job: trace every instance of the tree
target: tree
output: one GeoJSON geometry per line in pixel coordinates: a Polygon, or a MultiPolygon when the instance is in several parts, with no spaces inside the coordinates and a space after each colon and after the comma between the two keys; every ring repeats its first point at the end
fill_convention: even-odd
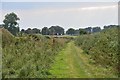
{"type": "Polygon", "coordinates": [[[93,34],[95,32],[100,32],[101,30],[101,28],[99,27],[94,27],[92,30],[93,34]]]}
{"type": "Polygon", "coordinates": [[[74,35],[79,35],[79,29],[76,29],[74,35]]]}
{"type": "Polygon", "coordinates": [[[25,30],[23,29],[20,31],[23,33],[25,33],[25,30]]]}
{"type": "Polygon", "coordinates": [[[69,28],[66,32],[66,34],[70,35],[74,35],[75,33],[75,29],[71,28],[69,28]]]}
{"type": "Polygon", "coordinates": [[[87,34],[87,31],[84,29],[79,29],[80,33],[80,35],[85,34],[87,34]]]}
{"type": "Polygon", "coordinates": [[[23,29],[21,29],[20,34],[21,37],[25,32],[25,30],[23,29]]]}
{"type": "Polygon", "coordinates": [[[116,27],[119,27],[119,25],[107,25],[109,26],[104,26],[104,30],[105,29],[116,27]]]}
{"type": "Polygon", "coordinates": [[[92,34],[92,27],[88,27],[84,29],[86,30],[85,31],[90,34],[91,32],[92,34]]]}
{"type": "Polygon", "coordinates": [[[64,35],[64,28],[63,28],[59,26],[52,26],[49,28],[50,34],[55,35],[64,35]]]}
{"type": "Polygon", "coordinates": [[[5,15],[5,19],[3,20],[4,26],[5,29],[9,29],[7,30],[10,31],[13,35],[17,35],[17,34],[19,31],[19,25],[17,21],[20,20],[16,14],[12,12],[12,13],[5,15]]]}
{"type": "Polygon", "coordinates": [[[40,32],[44,35],[49,35],[49,29],[47,27],[43,27],[45,28],[42,28],[42,32],[40,32]]]}
{"type": "Polygon", "coordinates": [[[57,34],[55,30],[56,29],[52,27],[50,28],[49,29],[49,35],[53,35],[57,34]]]}
{"type": "Polygon", "coordinates": [[[33,28],[32,31],[33,34],[39,34],[40,32],[40,30],[36,28],[33,28]]]}
{"type": "Polygon", "coordinates": [[[33,29],[29,28],[25,31],[25,33],[30,34],[32,34],[32,31],[31,30],[33,29]]]}
{"type": "Polygon", "coordinates": [[[40,32],[41,34],[40,29],[35,28],[31,29],[32,28],[28,28],[27,30],[22,29],[21,32],[21,33],[32,34],[40,34],[40,32]]]}

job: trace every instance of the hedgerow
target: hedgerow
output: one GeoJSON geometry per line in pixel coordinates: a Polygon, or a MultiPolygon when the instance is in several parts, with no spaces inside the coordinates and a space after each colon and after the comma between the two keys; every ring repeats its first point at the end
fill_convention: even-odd
{"type": "Polygon", "coordinates": [[[116,28],[105,29],[100,32],[92,34],[82,35],[80,35],[80,36],[76,38],[75,43],[77,45],[81,47],[84,51],[84,53],[88,54],[89,56],[90,54],[90,59],[92,59],[93,63],[96,65],[100,65],[106,68],[112,67],[114,72],[116,73],[120,73],[118,72],[119,70],[118,71],[119,64],[118,66],[119,61],[119,57],[120,55],[118,51],[118,47],[120,44],[118,42],[118,34],[119,28],[116,27],[116,28]]]}
{"type": "Polygon", "coordinates": [[[53,62],[54,60],[55,55],[63,48],[64,48],[65,44],[67,41],[67,39],[58,39],[50,37],[50,38],[45,37],[41,35],[28,35],[24,37],[18,37],[14,39],[14,41],[9,44],[5,43],[2,43],[6,45],[3,47],[2,62],[2,77],[5,78],[45,78],[51,74],[48,70],[53,62]]]}

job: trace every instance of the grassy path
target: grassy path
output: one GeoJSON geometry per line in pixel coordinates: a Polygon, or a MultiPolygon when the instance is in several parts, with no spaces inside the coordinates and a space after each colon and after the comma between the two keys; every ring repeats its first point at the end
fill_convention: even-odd
{"type": "Polygon", "coordinates": [[[74,44],[74,42],[69,42],[71,43],[68,43],[67,47],[62,51],[61,52],[56,58],[56,61],[54,65],[50,71],[50,73],[53,73],[51,74],[55,76],[53,77],[64,78],[80,78],[78,77],[83,78],[89,77],[87,73],[84,68],[82,61],[79,59],[81,59],[79,55],[80,54],[78,53],[83,51],[78,49],[77,48],[74,44]]]}
{"type": "Polygon", "coordinates": [[[54,64],[53,63],[52,67],[49,72],[53,75],[49,77],[51,77],[54,78],[52,77],[59,78],[103,78],[108,77],[106,78],[114,77],[116,77],[108,73],[110,75],[106,75],[107,73],[107,69],[105,69],[100,66],[91,65],[89,64],[90,60],[89,61],[89,56],[88,56],[85,54],[83,54],[83,50],[76,46],[75,45],[73,41],[72,41],[68,43],[67,47],[60,52],[56,58],[54,64]]]}

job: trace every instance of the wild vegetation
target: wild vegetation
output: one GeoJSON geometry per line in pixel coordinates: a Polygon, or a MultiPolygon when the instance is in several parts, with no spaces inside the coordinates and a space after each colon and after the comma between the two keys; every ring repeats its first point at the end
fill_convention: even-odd
{"type": "Polygon", "coordinates": [[[120,68],[119,67],[119,59],[120,55],[118,51],[119,45],[118,47],[119,43],[118,45],[118,40],[119,36],[118,38],[119,28],[117,27],[113,28],[105,29],[104,30],[98,33],[90,34],[86,35],[82,35],[76,38],[75,43],[76,45],[81,47],[84,51],[84,53],[89,55],[90,57],[91,63],[93,64],[102,66],[106,68],[109,68],[110,70],[111,71],[117,75],[119,75],[120,68]]]}
{"type": "Polygon", "coordinates": [[[20,77],[27,78],[43,78],[51,74],[48,72],[48,68],[49,70],[51,64],[53,63],[55,55],[64,47],[67,42],[67,39],[60,38],[62,39],[56,38],[47,37],[40,35],[30,35],[23,37],[15,37],[10,34],[11,33],[6,32],[6,30],[3,30],[3,42],[4,46],[3,46],[2,63],[2,74],[3,78],[22,78],[20,77]],[[11,42],[8,44],[7,40],[11,42]]]}
{"type": "Polygon", "coordinates": [[[115,25],[104,26],[104,29],[102,30],[98,27],[93,28],[89,27],[84,29],[80,29],[76,30],[72,28],[69,28],[66,32],[67,35],[64,35],[64,30],[62,27],[58,26],[51,26],[50,28],[44,27],[42,31],[36,28],[30,29],[32,28],[28,28],[27,30],[22,29],[20,32],[19,27],[19,23],[18,25],[17,21],[20,20],[15,13],[10,13],[5,16],[3,28],[0,29],[0,37],[2,53],[2,77],[5,78],[49,78],[47,77],[54,78],[105,78],[113,78],[120,75],[119,57],[120,57],[119,51],[120,45],[119,35],[120,27],[115,25]],[[74,35],[78,34],[77,35],[79,36],[72,36],[74,35]]]}
{"type": "Polygon", "coordinates": [[[119,75],[115,74],[113,70],[110,69],[112,68],[106,68],[97,64],[92,64],[91,61],[93,60],[90,60],[90,55],[85,54],[84,50],[82,50],[78,45],[77,47],[74,43],[74,41],[70,41],[72,42],[69,42],[66,48],[62,49],[56,57],[54,63],[50,69],[49,72],[53,75],[51,75],[48,77],[55,78],[117,78],[118,76],[119,75]]]}

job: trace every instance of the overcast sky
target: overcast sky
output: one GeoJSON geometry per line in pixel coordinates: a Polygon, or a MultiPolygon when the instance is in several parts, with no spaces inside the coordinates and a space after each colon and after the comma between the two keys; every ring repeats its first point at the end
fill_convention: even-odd
{"type": "Polygon", "coordinates": [[[114,0],[109,0],[109,2],[94,2],[94,0],[92,0],[88,2],[82,2],[84,0],[80,0],[82,1],[80,2],[6,2],[10,0],[5,0],[4,2],[0,3],[1,6],[2,4],[2,7],[0,6],[2,10],[0,10],[0,13],[2,13],[2,17],[0,14],[1,19],[0,23],[2,23],[2,21],[7,13],[14,12],[17,14],[20,19],[19,24],[20,24],[20,28],[25,28],[23,29],[32,28],[38,28],[40,29],[44,27],[48,27],[56,25],[58,25],[66,29],[66,30],[69,28],[74,28],[76,29],[83,28],[91,26],[91,27],[100,26],[101,28],[105,25],[118,24],[118,7],[117,2],[111,2],[114,0]]]}

